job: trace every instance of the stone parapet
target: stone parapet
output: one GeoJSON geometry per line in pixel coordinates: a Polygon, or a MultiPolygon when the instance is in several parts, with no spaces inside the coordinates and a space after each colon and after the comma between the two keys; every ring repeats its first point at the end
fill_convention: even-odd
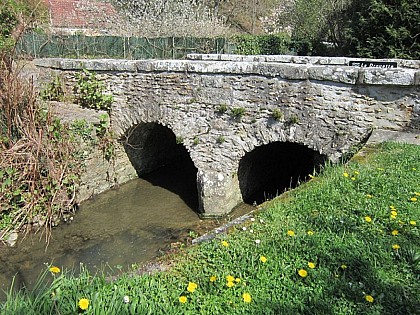
{"type": "Polygon", "coordinates": [[[134,72],[171,72],[182,73],[260,75],[267,77],[274,77],[289,80],[304,80],[336,82],[357,85],[381,85],[420,86],[420,61],[400,60],[399,64],[410,65],[410,67],[399,68],[364,68],[348,66],[348,58],[333,58],[282,56],[248,56],[226,55],[188,55],[192,60],[126,60],[104,59],[90,60],[49,58],[51,59],[38,59],[34,61],[37,66],[63,70],[77,70],[86,69],[91,71],[134,72]]]}

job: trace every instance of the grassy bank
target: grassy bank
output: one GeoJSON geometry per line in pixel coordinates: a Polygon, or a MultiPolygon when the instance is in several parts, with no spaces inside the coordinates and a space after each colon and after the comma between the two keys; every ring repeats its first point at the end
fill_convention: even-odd
{"type": "Polygon", "coordinates": [[[420,237],[419,233],[420,215],[419,198],[420,146],[387,143],[380,146],[366,158],[360,158],[346,165],[327,167],[309,182],[268,204],[254,219],[213,241],[189,248],[173,257],[170,271],[143,276],[124,275],[116,281],[106,281],[103,275],[94,276],[85,271],[77,278],[54,268],[43,275],[53,283],[32,293],[11,293],[7,301],[0,308],[1,314],[153,314],[415,314],[420,308],[420,237]]]}

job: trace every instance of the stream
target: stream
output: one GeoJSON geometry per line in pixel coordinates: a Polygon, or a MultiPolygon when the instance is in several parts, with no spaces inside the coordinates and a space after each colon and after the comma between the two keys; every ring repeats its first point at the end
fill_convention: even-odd
{"type": "Polygon", "coordinates": [[[40,234],[28,234],[25,238],[21,237],[16,247],[0,247],[0,299],[4,299],[3,292],[8,289],[14,276],[14,288],[32,288],[41,272],[49,265],[53,264],[61,268],[78,270],[81,263],[93,273],[98,270],[115,271],[127,270],[132,264],[142,265],[164,253],[174,242],[185,241],[191,231],[200,235],[232,219],[250,211],[255,208],[244,204],[223,220],[201,220],[194,210],[197,206],[197,199],[195,181],[186,180],[185,176],[191,176],[181,168],[163,168],[143,178],[132,180],[116,189],[105,192],[83,203],[69,224],[63,223],[53,229],[48,247],[46,247],[45,237],[40,234]]]}

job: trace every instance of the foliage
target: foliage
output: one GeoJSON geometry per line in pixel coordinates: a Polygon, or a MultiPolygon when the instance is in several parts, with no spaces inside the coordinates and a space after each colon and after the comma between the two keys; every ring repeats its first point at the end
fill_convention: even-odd
{"type": "Polygon", "coordinates": [[[416,314],[418,310],[420,259],[420,231],[418,227],[420,215],[418,174],[420,170],[420,146],[387,143],[376,148],[376,153],[342,166],[328,166],[319,174],[313,174],[311,181],[269,203],[249,221],[207,243],[191,247],[170,258],[170,271],[144,275],[124,274],[112,281],[103,274],[91,275],[84,267],[77,277],[67,271],[56,273],[46,271],[44,275],[52,283],[33,292],[10,290],[7,301],[0,305],[0,313],[9,314],[74,314],[78,312],[78,301],[83,298],[90,300],[86,313],[93,314],[348,314],[416,314]]]}
{"type": "Polygon", "coordinates": [[[220,114],[222,114],[226,112],[227,112],[228,109],[228,105],[226,104],[220,104],[217,108],[217,112],[220,114]]]}
{"type": "Polygon", "coordinates": [[[187,35],[190,37],[211,37],[222,36],[228,32],[228,28],[222,19],[217,16],[209,8],[204,1],[190,0],[160,0],[156,1],[140,0],[129,1],[121,0],[113,0],[120,12],[120,16],[123,16],[128,22],[121,24],[121,18],[116,22],[121,31],[128,35],[139,35],[149,37],[162,37],[167,36],[182,37],[187,35]]]}
{"type": "MultiPolygon", "coordinates": [[[[7,63],[10,67],[11,54],[13,54],[13,50],[17,41],[24,32],[34,27],[46,18],[46,12],[44,4],[41,0],[2,0],[0,4],[0,61],[3,63],[7,63]]],[[[4,64],[0,67],[4,67],[4,64]]]]}
{"type": "Polygon", "coordinates": [[[344,17],[343,13],[353,0],[289,0],[281,3],[265,21],[269,26],[267,29],[272,32],[280,31],[287,32],[291,36],[295,50],[300,55],[308,55],[315,54],[322,55],[335,54],[343,41],[342,34],[342,29],[344,17]],[[327,41],[329,45],[322,43],[327,41]]]}
{"type": "Polygon", "coordinates": [[[221,135],[217,137],[216,142],[219,144],[221,144],[225,142],[226,140],[224,136],[221,135]]]}
{"type": "Polygon", "coordinates": [[[59,76],[55,76],[52,81],[47,83],[45,87],[40,91],[40,95],[41,99],[49,101],[62,101],[64,98],[64,93],[63,84],[61,79],[59,76]]]}
{"type": "Polygon", "coordinates": [[[246,109],[242,107],[235,107],[237,108],[232,108],[231,111],[231,116],[236,119],[240,119],[241,118],[245,115],[246,111],[246,109]]]}
{"type": "Polygon", "coordinates": [[[290,53],[290,46],[291,44],[289,35],[283,34],[277,34],[275,35],[239,35],[234,37],[233,39],[236,47],[235,52],[236,54],[253,55],[272,55],[285,54],[290,53]]]}
{"type": "Polygon", "coordinates": [[[44,9],[42,0],[4,0],[0,5],[0,146],[0,241],[3,241],[11,230],[18,231],[24,227],[28,230],[32,228],[44,230],[47,240],[51,229],[65,213],[73,211],[75,190],[78,177],[79,163],[74,159],[75,151],[67,129],[61,123],[58,119],[53,118],[47,108],[42,107],[37,97],[33,84],[21,75],[20,68],[21,60],[16,59],[14,52],[14,46],[16,41],[25,30],[33,28],[43,17],[44,9]]]}
{"type": "Polygon", "coordinates": [[[95,125],[95,133],[99,140],[99,147],[103,153],[104,158],[108,161],[111,161],[115,156],[115,151],[116,143],[115,137],[113,132],[110,128],[110,119],[108,114],[103,114],[99,116],[100,120],[99,123],[95,125]]]}
{"type": "Polygon", "coordinates": [[[75,86],[74,91],[76,95],[76,101],[83,107],[99,110],[103,110],[110,111],[113,100],[113,96],[111,95],[104,94],[105,88],[102,82],[98,80],[95,74],[84,69],[83,72],[77,75],[77,81],[75,86]]]}
{"type": "Polygon", "coordinates": [[[343,52],[348,55],[362,57],[420,59],[420,25],[419,21],[420,11],[420,5],[419,1],[405,0],[392,1],[376,0],[363,1],[359,0],[353,0],[353,4],[346,12],[348,19],[345,25],[345,38],[343,52]]]}
{"type": "Polygon", "coordinates": [[[272,117],[277,121],[281,121],[284,117],[284,115],[282,111],[276,108],[275,110],[274,108],[271,114],[272,117]]]}

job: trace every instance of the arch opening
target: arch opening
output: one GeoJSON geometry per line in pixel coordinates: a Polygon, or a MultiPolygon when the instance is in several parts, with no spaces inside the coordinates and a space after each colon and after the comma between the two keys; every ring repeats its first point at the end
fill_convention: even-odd
{"type": "Polygon", "coordinates": [[[253,151],[246,153],[239,163],[238,173],[239,185],[244,202],[250,204],[260,204],[279,195],[289,189],[294,188],[302,182],[307,180],[310,174],[319,170],[326,160],[326,157],[318,152],[299,144],[286,142],[275,142],[255,148],[253,151]]]}
{"type": "Polygon", "coordinates": [[[154,185],[162,187],[180,196],[187,205],[196,212],[198,211],[197,170],[186,148],[182,144],[177,143],[175,134],[169,128],[157,123],[142,123],[131,128],[128,131],[124,140],[124,148],[129,158],[139,177],[148,181],[154,185]]]}

